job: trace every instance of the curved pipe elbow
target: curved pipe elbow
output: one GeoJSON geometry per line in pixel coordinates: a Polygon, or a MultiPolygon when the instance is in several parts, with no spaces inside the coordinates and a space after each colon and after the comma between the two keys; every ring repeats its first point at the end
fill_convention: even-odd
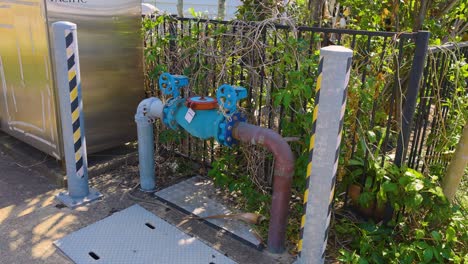
{"type": "Polygon", "coordinates": [[[294,157],[289,145],[283,137],[273,130],[253,125],[243,122],[239,122],[233,129],[233,137],[239,141],[252,144],[265,146],[268,150],[272,152],[275,158],[275,176],[281,177],[292,178],[294,170],[294,157]]]}
{"type": "Polygon", "coordinates": [[[160,99],[155,97],[151,97],[145,99],[141,101],[137,108],[137,111],[135,117],[136,120],[140,119],[145,118],[145,117],[149,119],[162,118],[164,105],[160,99]]]}
{"type": "Polygon", "coordinates": [[[273,153],[275,160],[273,180],[273,189],[268,238],[268,248],[271,253],[282,253],[285,249],[286,231],[288,219],[289,204],[291,193],[292,180],[294,171],[294,156],[286,140],[273,130],[264,128],[241,122],[233,128],[233,137],[238,140],[247,143],[254,144],[258,144],[263,146],[273,153]]]}

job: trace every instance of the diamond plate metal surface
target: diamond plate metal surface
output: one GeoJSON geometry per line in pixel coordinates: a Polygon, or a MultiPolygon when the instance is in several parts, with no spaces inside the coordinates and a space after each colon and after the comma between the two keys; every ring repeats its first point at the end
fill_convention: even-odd
{"type": "MultiPolygon", "coordinates": [[[[198,216],[203,217],[215,215],[230,214],[234,213],[227,207],[219,202],[220,199],[216,199],[216,191],[212,181],[200,176],[196,176],[178,183],[155,193],[155,195],[192,213],[198,216]]],[[[221,228],[222,228],[258,247],[261,243],[253,233],[251,227],[247,224],[238,220],[222,219],[205,219],[209,222],[221,228]]]]}
{"type": "Polygon", "coordinates": [[[172,263],[177,264],[195,263],[205,264],[214,263],[218,264],[224,263],[230,264],[235,262],[197,239],[186,234],[138,205],[134,205],[73,233],[53,243],[77,264],[99,263],[114,264],[130,264],[172,263]]]}

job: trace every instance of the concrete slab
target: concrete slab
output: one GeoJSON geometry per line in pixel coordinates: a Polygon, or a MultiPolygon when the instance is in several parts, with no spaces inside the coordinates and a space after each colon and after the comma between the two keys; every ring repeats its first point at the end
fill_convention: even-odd
{"type": "Polygon", "coordinates": [[[60,249],[77,264],[110,263],[136,263],[147,264],[166,263],[183,264],[187,263],[200,264],[212,263],[225,264],[234,264],[235,262],[217,251],[206,245],[196,238],[183,233],[174,226],[166,222],[138,205],[134,205],[71,234],[55,242],[60,249]]]}
{"type": "MultiPolygon", "coordinates": [[[[170,203],[175,205],[193,214],[202,218],[204,217],[218,215],[226,215],[236,213],[225,205],[222,204],[221,198],[217,197],[216,189],[212,180],[199,176],[195,176],[193,177],[156,192],[155,195],[170,203]]],[[[251,227],[247,224],[241,221],[233,219],[207,219],[205,220],[231,233],[237,237],[242,239],[256,247],[260,246],[261,242],[255,235],[251,227]]]]}

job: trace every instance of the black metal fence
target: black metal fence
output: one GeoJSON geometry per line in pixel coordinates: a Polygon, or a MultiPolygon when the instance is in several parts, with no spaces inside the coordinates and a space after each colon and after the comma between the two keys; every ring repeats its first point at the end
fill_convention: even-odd
{"type": "MultiPolygon", "coordinates": [[[[147,65],[147,86],[149,94],[160,96],[156,81],[161,71],[190,76],[191,84],[184,95],[199,94],[210,95],[223,83],[239,85],[248,88],[248,98],[240,105],[249,118],[249,122],[279,131],[283,136],[292,138],[291,146],[298,157],[297,167],[307,164],[307,149],[310,132],[315,80],[319,47],[335,44],[349,47],[355,51],[352,74],[349,86],[348,103],[343,139],[340,177],[349,173],[348,167],[356,164],[356,160],[362,162],[363,168],[360,178],[365,181],[368,161],[380,157],[378,162],[394,161],[395,156],[405,157],[407,143],[397,139],[399,135],[412,135],[409,140],[409,164],[414,167],[435,150],[427,146],[427,136],[434,132],[438,121],[431,116],[428,110],[435,103],[426,95],[436,88],[430,88],[428,76],[433,76],[437,69],[424,69],[424,84],[418,97],[410,98],[409,93],[417,94],[421,79],[428,39],[428,32],[402,33],[307,27],[263,22],[256,23],[239,21],[232,22],[170,17],[156,17],[144,21],[146,30],[145,37],[147,65]],[[414,126],[403,123],[413,117],[415,103],[418,103],[414,126]]],[[[175,150],[197,160],[209,163],[216,159],[224,149],[213,141],[203,141],[181,134],[181,140],[170,146],[175,150]]],[[[269,155],[260,153],[262,171],[261,184],[271,184],[271,163],[269,155]]],[[[431,48],[429,52],[440,65],[445,59],[443,54],[431,48]]],[[[297,178],[304,177],[305,171],[296,171],[297,178]]]]}
{"type": "Polygon", "coordinates": [[[410,140],[408,166],[426,173],[437,172],[443,172],[447,166],[455,145],[458,140],[457,135],[460,135],[464,125],[464,116],[468,110],[466,105],[468,94],[468,77],[463,77],[460,67],[467,63],[468,53],[468,42],[448,44],[441,46],[428,48],[428,56],[424,73],[422,85],[419,95],[419,100],[417,110],[415,114],[415,121],[410,140]]]}

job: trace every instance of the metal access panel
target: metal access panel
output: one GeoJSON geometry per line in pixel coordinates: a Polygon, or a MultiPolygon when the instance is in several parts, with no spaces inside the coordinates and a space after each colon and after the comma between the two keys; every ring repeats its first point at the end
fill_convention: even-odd
{"type": "Polygon", "coordinates": [[[135,140],[136,136],[136,127],[134,121],[134,116],[138,103],[144,97],[143,64],[143,44],[141,32],[141,0],[47,0],[46,4],[49,27],[55,21],[67,21],[77,24],[78,40],[80,59],[85,129],[88,153],[95,152],[135,140]]]}
{"type": "MultiPolygon", "coordinates": [[[[156,196],[180,208],[200,217],[204,217],[216,215],[227,215],[237,213],[232,211],[228,206],[224,205],[216,193],[216,189],[212,180],[200,176],[196,176],[189,179],[185,180],[161,190],[155,193],[156,196]]],[[[218,227],[228,231],[243,242],[249,242],[246,243],[255,247],[260,247],[261,243],[255,234],[253,229],[247,224],[239,220],[231,219],[216,219],[214,218],[205,220],[218,227]]]]}
{"type": "Polygon", "coordinates": [[[76,264],[112,263],[156,264],[160,263],[183,264],[189,263],[194,264],[232,264],[236,263],[228,257],[205,244],[195,237],[190,236],[138,205],[134,205],[82,229],[68,235],[53,243],[76,264]]]}
{"type": "Polygon", "coordinates": [[[0,129],[59,159],[61,158],[61,149],[58,128],[53,80],[48,38],[45,4],[43,0],[30,0],[16,1],[0,0],[0,129]]]}

